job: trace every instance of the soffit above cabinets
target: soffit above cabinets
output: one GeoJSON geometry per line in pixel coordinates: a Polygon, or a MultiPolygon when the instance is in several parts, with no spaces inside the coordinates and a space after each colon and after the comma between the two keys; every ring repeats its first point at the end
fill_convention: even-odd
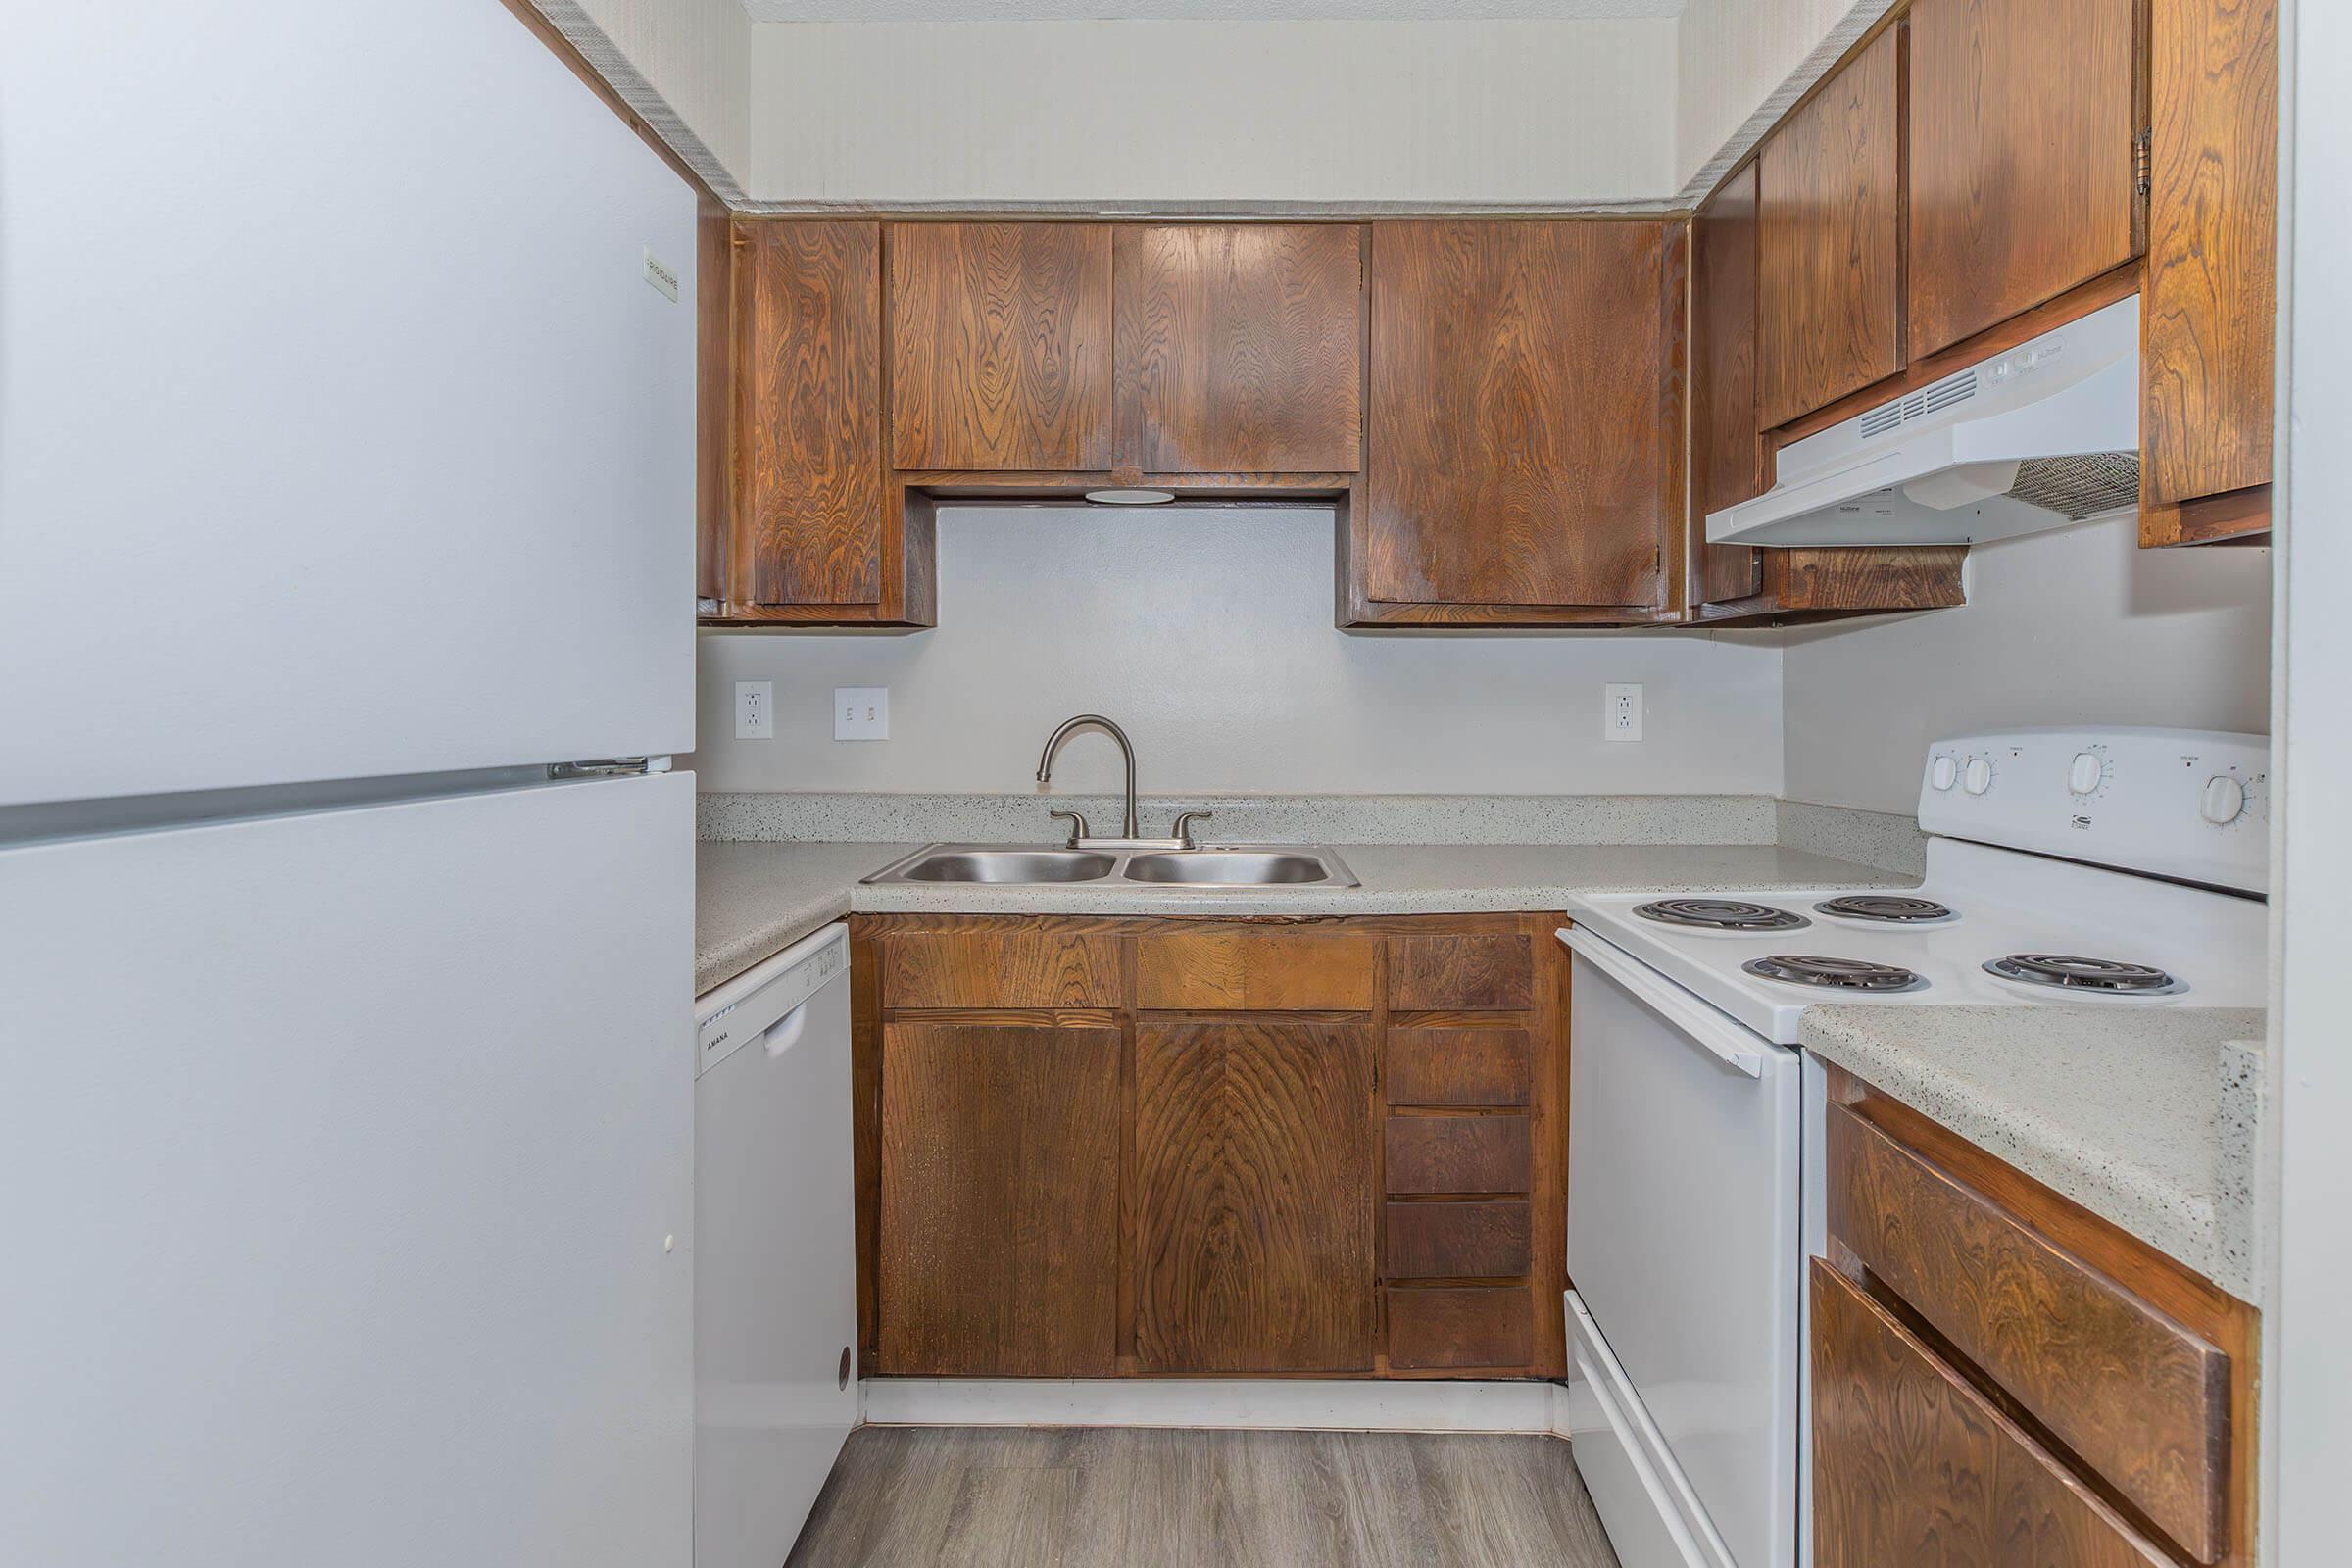
{"type": "Polygon", "coordinates": [[[743,0],[746,12],[757,22],[900,22],[1198,20],[1233,21],[1565,20],[1679,17],[1686,0],[743,0]]]}

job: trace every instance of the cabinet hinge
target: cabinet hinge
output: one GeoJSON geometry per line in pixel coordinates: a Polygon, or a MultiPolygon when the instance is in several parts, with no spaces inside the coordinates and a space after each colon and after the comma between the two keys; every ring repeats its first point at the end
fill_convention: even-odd
{"type": "Polygon", "coordinates": [[[2142,196],[2149,194],[2152,188],[2152,128],[2142,126],[2133,138],[2132,151],[2134,189],[2142,196]]]}

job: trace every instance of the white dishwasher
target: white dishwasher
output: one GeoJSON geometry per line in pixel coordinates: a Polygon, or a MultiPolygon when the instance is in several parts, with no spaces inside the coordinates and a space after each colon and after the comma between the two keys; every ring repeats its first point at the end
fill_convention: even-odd
{"type": "Polygon", "coordinates": [[[846,926],[836,922],[698,999],[695,1107],[695,1448],[694,1557],[698,1568],[777,1568],[785,1559],[859,1411],[854,1350],[856,1330],[849,961],[846,926]]]}

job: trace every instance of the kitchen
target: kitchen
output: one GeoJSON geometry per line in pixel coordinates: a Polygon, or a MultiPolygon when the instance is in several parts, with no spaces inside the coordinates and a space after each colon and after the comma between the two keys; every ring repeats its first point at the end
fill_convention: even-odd
{"type": "Polygon", "coordinates": [[[240,15],[92,20],[26,6],[0,30],[0,954],[1,1169],[31,1290],[11,1293],[0,1551],[20,1561],[938,1562],[2293,1563],[2330,1561],[2344,1084],[2325,1004],[2344,630],[2320,612],[2333,534],[2294,522],[2344,499],[2340,304],[2322,286],[2346,118],[2315,90],[2343,20],[2293,0],[1973,0],[1001,7],[770,0],[441,0],[368,19],[257,0],[240,15]]]}

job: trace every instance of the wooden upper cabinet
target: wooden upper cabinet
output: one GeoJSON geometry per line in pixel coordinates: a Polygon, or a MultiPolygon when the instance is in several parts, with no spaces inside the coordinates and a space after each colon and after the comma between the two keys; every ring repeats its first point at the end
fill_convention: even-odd
{"type": "Polygon", "coordinates": [[[1663,541],[1681,511],[1681,365],[1685,226],[1647,220],[1465,220],[1387,221],[1372,225],[1369,468],[1349,524],[1351,621],[1426,618],[1446,621],[1641,618],[1664,608],[1663,541]]]}
{"type": "Polygon", "coordinates": [[[1913,360],[1935,353],[2126,263],[2136,253],[2139,211],[2134,153],[2141,124],[2135,20],[2141,0],[1913,0],[1909,15],[1908,348],[1913,360]]]}
{"type": "Polygon", "coordinates": [[[1348,472],[1360,466],[1362,413],[1362,230],[1358,225],[1224,223],[1175,226],[1120,225],[1114,242],[1118,465],[1153,474],[1348,472]]]}
{"type": "Polygon", "coordinates": [[[1900,153],[1903,27],[1890,26],[1822,85],[1775,130],[1759,157],[1759,422],[1766,429],[1788,424],[1903,368],[1900,153]]]}
{"type": "Polygon", "coordinates": [[[727,599],[755,606],[873,607],[882,599],[883,472],[881,443],[880,225],[876,222],[758,220],[734,224],[735,395],[735,513],[727,599]]]}
{"type": "Polygon", "coordinates": [[[2151,183],[2142,310],[2142,545],[2196,543],[2267,531],[2272,465],[2276,288],[2278,49],[2277,0],[2165,0],[2151,10],[2151,183]]]}
{"type": "Polygon", "coordinates": [[[898,469],[1103,471],[1112,464],[1112,233],[1104,224],[1045,222],[947,223],[904,222],[889,227],[892,457],[898,469]]]}
{"type": "Polygon", "coordinates": [[[1770,486],[1770,464],[1757,417],[1757,168],[1752,162],[1729,179],[1695,214],[1691,229],[1691,466],[1689,527],[1690,598],[1692,603],[1738,600],[1758,593],[1764,584],[1761,553],[1747,546],[1710,546],[1706,541],[1707,514],[1754,497],[1770,486]]]}

